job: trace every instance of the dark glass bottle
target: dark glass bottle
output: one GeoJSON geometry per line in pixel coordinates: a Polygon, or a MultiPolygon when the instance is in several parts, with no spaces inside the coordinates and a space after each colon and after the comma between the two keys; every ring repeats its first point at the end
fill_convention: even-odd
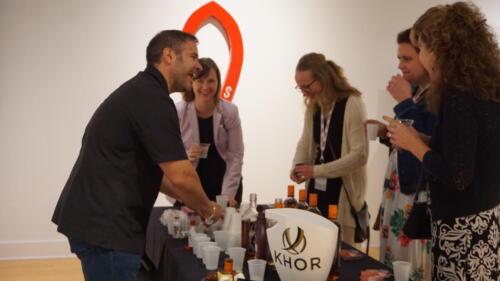
{"type": "Polygon", "coordinates": [[[257,208],[258,213],[255,231],[255,248],[256,252],[255,254],[255,258],[260,259],[266,259],[269,249],[267,239],[267,221],[265,217],[264,208],[261,204],[257,208]]]}
{"type": "Polygon", "coordinates": [[[298,203],[294,195],[294,189],[295,191],[294,185],[288,185],[287,193],[287,197],[284,201],[284,208],[296,208],[296,207],[298,203]]]}
{"type": "Polygon", "coordinates": [[[299,209],[306,210],[310,207],[309,206],[306,201],[307,195],[306,190],[304,189],[300,189],[299,192],[299,201],[297,205],[298,210],[299,209]]]}
{"type": "Polygon", "coordinates": [[[315,193],[310,193],[309,196],[309,206],[308,211],[315,213],[319,215],[322,215],[321,211],[318,209],[317,204],[317,194],[315,193]]]}
{"type": "Polygon", "coordinates": [[[242,219],[242,229],[241,236],[242,247],[246,249],[245,260],[252,259],[255,257],[255,231],[258,212],[257,211],[257,195],[254,193],[250,193],[250,208],[243,214],[242,219]]]}
{"type": "Polygon", "coordinates": [[[340,280],[341,260],[340,256],[341,246],[341,227],[337,219],[337,205],[329,205],[328,214],[328,219],[338,226],[339,231],[338,235],[337,244],[334,250],[335,250],[334,258],[331,267],[329,275],[327,279],[327,281],[336,281],[340,280]]]}

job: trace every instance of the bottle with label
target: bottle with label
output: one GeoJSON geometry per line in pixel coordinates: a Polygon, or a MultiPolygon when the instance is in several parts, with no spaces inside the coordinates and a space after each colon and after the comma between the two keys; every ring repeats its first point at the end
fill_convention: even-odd
{"type": "Polygon", "coordinates": [[[340,280],[340,272],[341,260],[340,256],[341,248],[341,226],[338,221],[337,216],[337,205],[329,205],[328,214],[328,219],[338,226],[339,231],[338,236],[337,244],[335,248],[335,252],[334,257],[330,271],[327,281],[336,281],[340,280]]]}
{"type": "Polygon", "coordinates": [[[294,196],[294,189],[295,191],[294,185],[288,185],[287,194],[288,195],[286,199],[284,201],[284,208],[296,208],[296,207],[298,203],[294,196]]]}
{"type": "Polygon", "coordinates": [[[309,196],[309,206],[308,211],[315,213],[319,215],[322,215],[320,210],[318,209],[317,204],[317,194],[315,193],[310,193],[309,196]]]}
{"type": "Polygon", "coordinates": [[[283,208],[283,200],[280,198],[275,198],[274,208],[283,208]]]}
{"type": "Polygon", "coordinates": [[[217,281],[233,281],[234,279],[233,264],[233,260],[230,258],[226,258],[224,261],[223,269],[217,272],[217,281]]]}
{"type": "Polygon", "coordinates": [[[242,229],[241,233],[242,237],[241,238],[242,247],[246,249],[245,260],[253,259],[255,255],[255,239],[256,223],[258,214],[257,207],[257,195],[254,193],[250,193],[250,206],[248,210],[242,216],[242,229]]]}
{"type": "Polygon", "coordinates": [[[299,209],[306,210],[310,207],[309,206],[306,201],[307,195],[306,190],[304,189],[300,189],[299,192],[299,201],[297,205],[298,210],[299,209]]]}

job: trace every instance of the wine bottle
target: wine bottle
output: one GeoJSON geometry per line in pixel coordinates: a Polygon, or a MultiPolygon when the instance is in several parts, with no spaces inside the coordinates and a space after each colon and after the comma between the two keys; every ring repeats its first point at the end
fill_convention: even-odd
{"type": "Polygon", "coordinates": [[[322,215],[321,211],[318,209],[317,204],[317,194],[315,193],[310,193],[309,196],[309,206],[308,211],[315,213],[319,215],[322,215]]]}
{"type": "Polygon", "coordinates": [[[246,249],[245,260],[253,259],[255,255],[255,239],[256,223],[258,214],[257,209],[257,195],[254,193],[250,193],[250,206],[249,208],[242,217],[242,228],[241,235],[242,235],[241,239],[242,247],[246,249]]]}
{"type": "Polygon", "coordinates": [[[309,206],[306,201],[307,194],[305,189],[300,189],[299,192],[299,201],[297,205],[298,210],[299,209],[306,210],[310,207],[309,206]]]}
{"type": "Polygon", "coordinates": [[[341,226],[337,219],[337,205],[329,205],[328,214],[328,219],[338,226],[339,231],[338,234],[337,245],[335,245],[334,252],[334,258],[331,267],[330,272],[328,276],[327,281],[336,281],[340,280],[341,258],[340,260],[341,242],[341,226]]]}
{"type": "Polygon", "coordinates": [[[288,185],[287,193],[287,197],[284,201],[284,208],[296,208],[298,202],[297,201],[294,196],[294,189],[295,191],[294,185],[288,185]]]}

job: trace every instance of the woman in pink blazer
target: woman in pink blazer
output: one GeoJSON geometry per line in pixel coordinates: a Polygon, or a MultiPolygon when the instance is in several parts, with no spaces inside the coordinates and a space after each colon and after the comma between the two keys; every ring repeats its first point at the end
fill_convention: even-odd
{"type": "Polygon", "coordinates": [[[221,194],[227,197],[231,205],[235,205],[237,201],[241,201],[241,174],[244,150],[241,125],[237,106],[219,98],[221,84],[219,68],[211,58],[201,58],[199,61],[202,66],[202,70],[194,76],[192,92],[183,93],[183,100],[176,104],[179,118],[183,142],[189,159],[197,170],[199,176],[205,191],[211,200],[215,200],[217,195],[221,194]],[[203,143],[210,144],[206,158],[203,157],[203,148],[199,145],[203,143]]]}

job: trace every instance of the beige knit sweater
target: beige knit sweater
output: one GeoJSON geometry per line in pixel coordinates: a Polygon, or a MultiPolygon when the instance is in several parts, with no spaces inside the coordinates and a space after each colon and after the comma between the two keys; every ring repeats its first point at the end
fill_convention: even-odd
{"type": "MultiPolygon", "coordinates": [[[[356,210],[361,210],[365,197],[367,179],[366,174],[366,165],[368,158],[368,151],[369,147],[367,138],[365,134],[364,124],[366,117],[365,106],[360,96],[349,96],[346,106],[343,127],[343,133],[340,158],[331,162],[314,166],[314,177],[324,177],[329,178],[342,177],[343,184],[348,191],[351,200],[356,210]]],[[[313,114],[312,110],[308,109],[305,114],[302,136],[298,142],[293,162],[292,169],[298,163],[314,164],[315,154],[315,146],[313,138],[313,114]]],[[[355,225],[354,219],[350,213],[350,207],[344,189],[342,189],[339,201],[339,209],[338,214],[339,222],[343,225],[354,227],[355,225]]]]}

